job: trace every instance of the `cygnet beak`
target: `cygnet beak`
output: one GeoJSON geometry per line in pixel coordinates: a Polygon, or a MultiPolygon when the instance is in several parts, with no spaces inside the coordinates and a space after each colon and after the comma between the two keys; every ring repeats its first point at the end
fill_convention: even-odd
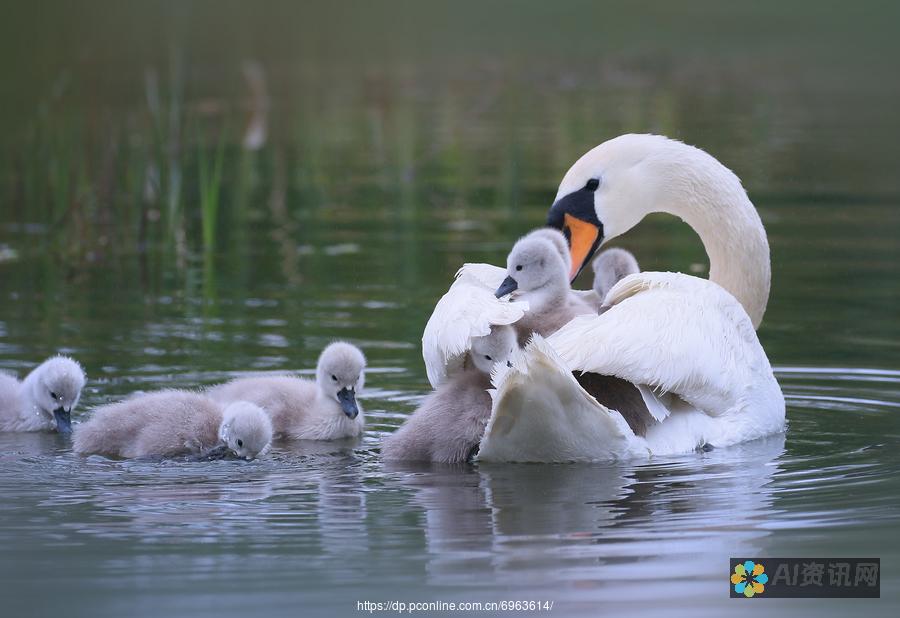
{"type": "Polygon", "coordinates": [[[56,422],[56,428],[59,433],[63,434],[67,434],[71,433],[71,408],[67,409],[60,407],[53,411],[54,418],[56,422]]]}
{"type": "Polygon", "coordinates": [[[496,298],[500,298],[518,289],[518,285],[517,281],[510,276],[507,276],[501,284],[495,293],[496,298]]]}
{"type": "Polygon", "coordinates": [[[231,454],[231,450],[229,449],[228,445],[224,443],[220,443],[197,457],[197,460],[202,461],[209,461],[225,459],[227,457],[231,454]]]}
{"type": "Polygon", "coordinates": [[[337,393],[337,397],[343,412],[351,419],[355,419],[359,412],[358,406],[355,397],[354,389],[345,387],[337,393]]]}

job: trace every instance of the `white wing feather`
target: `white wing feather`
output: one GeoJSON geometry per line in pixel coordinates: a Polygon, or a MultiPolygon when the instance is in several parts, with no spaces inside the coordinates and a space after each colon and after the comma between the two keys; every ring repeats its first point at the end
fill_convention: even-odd
{"type": "Polygon", "coordinates": [[[438,302],[425,328],[422,339],[422,349],[428,378],[433,387],[437,387],[449,375],[462,364],[464,356],[470,348],[472,338],[490,334],[490,326],[512,324],[521,318],[528,309],[528,303],[523,301],[512,302],[507,299],[497,299],[494,294],[506,275],[505,269],[486,264],[466,264],[457,272],[456,279],[448,291],[438,302]]]}
{"type": "Polygon", "coordinates": [[[544,462],[605,461],[649,456],[650,452],[645,440],[634,435],[621,414],[602,405],[578,384],[571,372],[544,339],[535,335],[518,358],[514,359],[512,368],[495,367],[492,416],[486,428],[477,457],[478,461],[511,462],[544,462]]]}
{"type": "Polygon", "coordinates": [[[715,416],[733,408],[744,393],[744,386],[756,382],[756,373],[772,372],[748,316],[736,299],[714,282],[678,273],[640,273],[627,277],[614,286],[604,301],[610,308],[600,316],[579,316],[549,337],[548,341],[571,369],[617,376],[638,385],[646,385],[658,394],[674,393],[695,407],[715,416]]]}

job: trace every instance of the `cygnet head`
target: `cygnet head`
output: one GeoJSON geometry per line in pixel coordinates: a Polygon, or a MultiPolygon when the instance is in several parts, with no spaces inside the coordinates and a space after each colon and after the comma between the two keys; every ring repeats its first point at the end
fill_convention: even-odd
{"type": "Polygon", "coordinates": [[[594,260],[592,264],[594,275],[593,289],[602,301],[613,286],[626,276],[640,272],[639,266],[635,257],[629,251],[619,248],[611,248],[600,253],[594,260]]]}
{"type": "Polygon", "coordinates": [[[494,365],[499,362],[511,367],[511,358],[517,347],[516,333],[513,327],[496,325],[491,327],[491,333],[485,336],[473,338],[471,349],[469,354],[476,368],[483,373],[490,374],[494,365]]]}
{"type": "Polygon", "coordinates": [[[361,391],[364,385],[364,372],[366,365],[366,360],[363,354],[357,347],[345,342],[334,342],[324,349],[319,358],[317,365],[316,378],[319,389],[323,395],[338,402],[343,412],[348,418],[355,419],[359,413],[359,409],[356,399],[357,393],[361,391]]]}
{"type": "Polygon", "coordinates": [[[563,259],[567,264],[570,262],[570,249],[565,236],[558,230],[548,227],[540,228],[529,233],[526,237],[535,238],[543,238],[553,243],[563,259]]]}
{"type": "Polygon", "coordinates": [[[258,406],[252,403],[244,401],[238,401],[227,406],[223,412],[223,421],[219,431],[219,438],[228,450],[243,459],[252,460],[262,453],[270,445],[273,434],[272,424],[267,414],[258,406]]]}
{"type": "Polygon", "coordinates": [[[71,412],[78,402],[86,380],[84,372],[79,364],[73,359],[63,356],[56,356],[47,360],[34,370],[26,379],[31,389],[30,393],[39,413],[46,416],[60,433],[71,433],[71,412]]]}
{"type": "Polygon", "coordinates": [[[544,228],[526,235],[515,244],[507,259],[507,277],[495,293],[498,298],[517,290],[527,293],[547,287],[549,289],[568,288],[568,265],[559,248],[559,239],[565,244],[565,239],[560,232],[544,228]],[[552,233],[560,237],[555,241],[551,240],[552,233]]]}

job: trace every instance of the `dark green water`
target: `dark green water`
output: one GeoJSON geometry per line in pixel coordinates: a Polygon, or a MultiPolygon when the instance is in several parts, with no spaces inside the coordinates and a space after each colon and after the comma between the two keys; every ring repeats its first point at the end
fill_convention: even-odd
{"type": "MultiPolygon", "coordinates": [[[[321,347],[336,337],[354,341],[368,354],[367,432],[358,444],[278,444],[269,457],[250,463],[138,463],[74,457],[59,436],[0,434],[0,594],[4,615],[349,615],[365,600],[548,600],[556,614],[710,615],[756,610],[727,598],[729,556],[880,556],[883,568],[881,601],[763,601],[769,611],[807,615],[895,615],[900,609],[900,513],[900,175],[897,10],[889,4],[757,3],[750,6],[595,3],[420,6],[414,3],[321,5],[205,3],[114,3],[9,6],[0,30],[0,96],[0,368],[22,374],[57,350],[78,357],[90,376],[78,415],[136,390],[207,385],[246,371],[312,370],[321,347]],[[622,132],[659,132],[704,147],[741,176],[766,225],[773,253],[773,295],[760,334],[787,397],[789,430],[782,436],[704,454],[615,466],[488,466],[444,468],[384,466],[378,456],[379,438],[399,425],[428,390],[418,342],[432,307],[463,261],[501,263],[516,236],[541,223],[567,167],[587,149],[622,132]],[[223,145],[214,243],[204,245],[203,191],[223,145]],[[254,116],[264,117],[267,137],[256,151],[241,146],[254,116]],[[263,95],[244,75],[263,74],[263,95]]],[[[705,272],[705,255],[692,231],[668,217],[652,217],[616,243],[635,251],[644,269],[705,272]]]]}

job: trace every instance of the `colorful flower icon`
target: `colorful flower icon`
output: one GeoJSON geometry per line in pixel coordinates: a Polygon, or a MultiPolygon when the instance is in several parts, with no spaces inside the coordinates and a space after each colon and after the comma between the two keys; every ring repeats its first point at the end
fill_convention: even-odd
{"type": "Polygon", "coordinates": [[[741,564],[737,564],[734,568],[734,572],[731,576],[730,580],[734,587],[735,592],[749,598],[757,594],[762,594],[765,589],[765,585],[768,581],[768,577],[764,570],[764,565],[749,560],[741,564]]]}

